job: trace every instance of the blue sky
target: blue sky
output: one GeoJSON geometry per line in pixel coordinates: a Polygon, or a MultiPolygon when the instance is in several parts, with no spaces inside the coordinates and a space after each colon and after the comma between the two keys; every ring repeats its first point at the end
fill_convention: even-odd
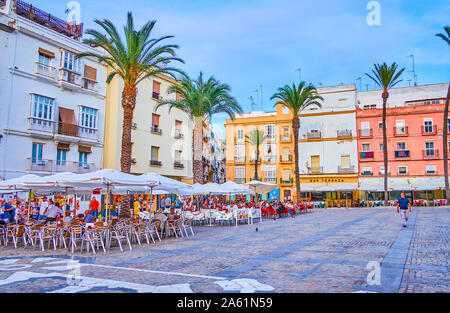
{"type": "MultiPolygon", "coordinates": [[[[171,42],[181,45],[178,54],[187,63],[181,66],[189,75],[195,77],[201,71],[231,85],[233,94],[246,111],[250,111],[250,95],[257,101],[257,89],[260,84],[263,90],[262,104],[265,111],[273,110],[273,103],[270,98],[277,88],[286,84],[299,81],[299,73],[294,70],[300,67],[302,80],[324,86],[340,84],[356,83],[359,90],[358,76],[362,78],[362,90],[374,89],[374,84],[363,74],[370,71],[374,62],[397,62],[408,71],[412,69],[412,59],[405,57],[414,53],[418,84],[450,82],[450,50],[435,34],[443,31],[443,26],[450,24],[450,2],[446,0],[380,0],[381,12],[381,26],[368,26],[366,19],[369,12],[366,7],[370,0],[229,0],[225,1],[209,0],[80,0],[82,20],[86,28],[94,28],[93,18],[108,18],[118,25],[124,25],[127,11],[132,11],[138,28],[148,19],[157,19],[154,36],[173,35],[171,42]]],[[[32,4],[63,19],[66,1],[28,0],[32,4]]],[[[217,115],[213,122],[221,129],[225,119],[225,115],[217,115]]],[[[405,73],[400,86],[408,86],[412,73],[405,73]]],[[[261,99],[257,107],[261,110],[261,99]]]]}

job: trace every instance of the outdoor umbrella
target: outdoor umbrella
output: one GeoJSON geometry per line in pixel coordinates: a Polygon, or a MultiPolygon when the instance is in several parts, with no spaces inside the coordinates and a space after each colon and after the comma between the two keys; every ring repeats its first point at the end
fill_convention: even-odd
{"type": "Polygon", "coordinates": [[[39,177],[39,176],[32,174],[28,174],[22,176],[7,180],[0,182],[0,188],[1,190],[5,190],[20,189],[15,186],[20,186],[20,184],[29,179],[35,178],[39,177]]]}
{"type": "Polygon", "coordinates": [[[244,185],[246,186],[246,187],[253,191],[257,194],[264,194],[269,192],[278,187],[277,185],[273,184],[271,184],[255,180],[252,181],[244,185]]]}

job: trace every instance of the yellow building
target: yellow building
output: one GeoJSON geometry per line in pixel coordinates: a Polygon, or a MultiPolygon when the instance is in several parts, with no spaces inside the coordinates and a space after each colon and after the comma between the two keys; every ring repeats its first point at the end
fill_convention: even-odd
{"type": "Polygon", "coordinates": [[[227,119],[225,124],[226,134],[226,180],[238,183],[247,183],[251,181],[254,176],[255,157],[256,147],[253,146],[246,142],[245,136],[255,129],[263,130],[268,139],[260,147],[260,162],[258,165],[258,177],[263,181],[278,184],[280,191],[279,196],[281,200],[296,200],[295,185],[294,158],[294,142],[292,130],[292,114],[288,108],[281,104],[278,104],[275,112],[255,112],[240,114],[236,116],[235,120],[227,119]]]}
{"type": "MultiPolygon", "coordinates": [[[[138,174],[153,172],[188,183],[192,183],[192,137],[193,123],[186,113],[177,109],[172,109],[169,115],[169,105],[165,106],[156,111],[154,109],[159,99],[164,98],[171,98],[175,99],[176,95],[170,95],[166,92],[170,86],[176,83],[174,79],[166,75],[157,75],[156,77],[147,79],[139,84],[133,120],[132,135],[132,162],[131,173],[138,174]]],[[[111,83],[107,85],[106,96],[105,123],[105,132],[103,160],[103,167],[120,170],[121,142],[122,137],[123,111],[121,103],[121,96],[123,88],[123,81],[116,76],[111,83]]]]}

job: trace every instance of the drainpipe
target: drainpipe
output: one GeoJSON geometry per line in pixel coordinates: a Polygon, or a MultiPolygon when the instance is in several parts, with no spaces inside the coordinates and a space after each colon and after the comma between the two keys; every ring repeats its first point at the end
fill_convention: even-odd
{"type": "MultiPolygon", "coordinates": [[[[7,115],[6,127],[9,131],[10,120],[10,117],[12,101],[13,89],[14,83],[14,79],[15,75],[11,73],[11,80],[9,97],[7,115]]],[[[6,165],[7,161],[8,141],[9,135],[10,134],[6,133],[4,147],[3,173],[3,176],[6,180],[6,165]]],[[[17,39],[18,35],[17,28],[17,23],[14,27],[16,28],[15,34],[14,53],[12,67],[14,71],[16,68],[17,44],[17,39]]],[[[12,20],[16,23],[17,21],[16,19],[12,20]]]]}

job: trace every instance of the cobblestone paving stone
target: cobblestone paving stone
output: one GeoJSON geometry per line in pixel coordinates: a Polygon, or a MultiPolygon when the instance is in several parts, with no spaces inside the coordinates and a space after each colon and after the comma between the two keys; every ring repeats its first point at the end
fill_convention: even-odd
{"type": "Polygon", "coordinates": [[[317,209],[310,213],[274,221],[270,219],[253,225],[214,227],[195,226],[195,237],[175,239],[168,238],[150,245],[134,246],[130,252],[126,247],[122,253],[116,246],[105,254],[99,252],[95,255],[76,251],[74,255],[63,249],[42,251],[25,248],[0,247],[0,292],[240,292],[266,291],[273,292],[354,292],[359,291],[392,292],[450,292],[449,274],[450,262],[450,209],[445,207],[413,208],[407,228],[402,228],[399,215],[391,208],[317,209]],[[367,264],[374,261],[380,263],[381,285],[369,284],[368,275],[373,269],[367,264]]]}

